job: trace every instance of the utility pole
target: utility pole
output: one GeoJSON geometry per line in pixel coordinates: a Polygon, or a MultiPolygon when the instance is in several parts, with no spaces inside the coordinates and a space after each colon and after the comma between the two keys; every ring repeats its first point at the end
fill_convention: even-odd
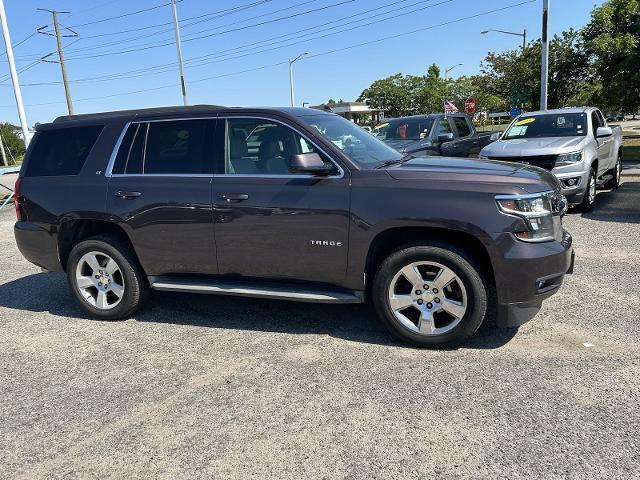
{"type": "Polygon", "coordinates": [[[0,0],[0,22],[2,26],[4,40],[6,48],[7,58],[10,69],[10,73],[12,81],[16,103],[25,145],[28,147],[30,137],[21,93],[18,78],[9,31],[4,6],[3,0],[0,0]]]}
{"type": "Polygon", "coordinates": [[[174,24],[175,36],[179,68],[180,78],[183,100],[184,105],[187,107],[188,103],[186,91],[186,85],[184,73],[182,54],[181,45],[181,41],[177,11],[176,0],[172,0],[173,22],[174,24]]]}
{"type": "Polygon", "coordinates": [[[293,69],[292,67],[295,62],[301,58],[309,54],[309,52],[305,52],[292,59],[289,60],[289,72],[290,94],[290,99],[291,107],[295,106],[294,86],[293,77],[293,69]]]}
{"type": "MultiPolygon", "coordinates": [[[[59,61],[61,68],[62,78],[64,86],[67,106],[69,115],[73,115],[74,113],[70,90],[69,86],[63,49],[62,44],[62,36],[73,36],[78,37],[77,33],[70,29],[65,28],[73,33],[73,35],[61,35],[58,20],[58,13],[71,13],[69,12],[61,12],[39,8],[38,10],[50,12],[52,14],[55,34],[57,45],[57,49],[59,61]]],[[[37,32],[42,34],[51,35],[51,34],[42,30],[48,26],[45,26],[37,29],[37,32]]],[[[48,55],[42,58],[43,61],[48,61],[44,59],[49,56],[48,55]]]]}
{"type": "Polygon", "coordinates": [[[549,45],[548,32],[549,2],[549,0],[543,0],[542,31],[542,42],[541,49],[542,53],[541,64],[541,81],[540,104],[540,110],[547,110],[548,82],[549,45]]]}

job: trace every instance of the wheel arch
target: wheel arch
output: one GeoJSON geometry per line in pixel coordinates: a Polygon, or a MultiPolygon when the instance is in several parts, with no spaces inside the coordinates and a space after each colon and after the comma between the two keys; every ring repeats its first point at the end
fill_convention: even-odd
{"type": "Polygon", "coordinates": [[[126,243],[135,256],[135,250],[128,236],[122,227],[113,222],[96,219],[71,219],[64,222],[60,225],[57,238],[58,242],[58,256],[63,270],[66,271],[67,262],[71,251],[76,244],[88,238],[101,234],[110,234],[116,236],[126,243]]]}
{"type": "Polygon", "coordinates": [[[495,277],[490,254],[486,246],[479,238],[468,232],[435,227],[411,227],[404,226],[389,228],[380,232],[375,236],[370,244],[366,259],[365,268],[367,279],[367,289],[373,284],[370,280],[386,257],[394,251],[406,245],[415,244],[421,241],[435,241],[451,245],[471,256],[478,264],[488,281],[495,285],[495,277]]]}

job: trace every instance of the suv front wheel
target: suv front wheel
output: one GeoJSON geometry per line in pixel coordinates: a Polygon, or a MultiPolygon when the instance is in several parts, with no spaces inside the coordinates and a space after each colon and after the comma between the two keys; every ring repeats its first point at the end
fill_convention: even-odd
{"type": "Polygon", "coordinates": [[[376,274],[372,291],[374,304],[383,323],[394,336],[405,342],[419,347],[456,345],[469,338],[478,330],[486,315],[489,291],[483,280],[480,269],[463,253],[438,243],[409,246],[393,252],[382,264],[376,274]]]}
{"type": "Polygon", "coordinates": [[[83,309],[91,315],[100,319],[111,320],[126,318],[139,308],[145,298],[148,287],[147,279],[128,245],[115,235],[100,235],[85,240],[77,244],[70,253],[66,270],[69,286],[76,300],[83,309]]]}

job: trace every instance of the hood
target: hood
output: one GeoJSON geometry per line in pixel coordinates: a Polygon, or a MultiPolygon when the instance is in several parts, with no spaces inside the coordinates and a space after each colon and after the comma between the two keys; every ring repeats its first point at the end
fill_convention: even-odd
{"type": "Polygon", "coordinates": [[[482,151],[482,155],[515,157],[520,156],[533,156],[554,155],[573,152],[582,148],[582,144],[586,137],[584,136],[576,137],[554,137],[532,138],[524,138],[504,140],[498,140],[485,147],[482,151]]]}
{"type": "Polygon", "coordinates": [[[408,152],[426,147],[430,145],[431,143],[429,139],[425,138],[426,139],[393,139],[383,141],[392,148],[402,153],[408,152]]]}
{"type": "Polygon", "coordinates": [[[527,193],[536,193],[542,191],[555,190],[560,187],[554,175],[543,169],[522,164],[490,160],[448,157],[422,157],[412,159],[398,166],[392,166],[387,169],[388,174],[393,178],[399,180],[454,181],[491,184],[500,184],[522,190],[527,193]]]}

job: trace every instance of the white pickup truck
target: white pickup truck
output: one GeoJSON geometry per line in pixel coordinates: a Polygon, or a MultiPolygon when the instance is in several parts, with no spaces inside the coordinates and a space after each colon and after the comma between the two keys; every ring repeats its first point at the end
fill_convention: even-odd
{"type": "Polygon", "coordinates": [[[562,182],[562,193],[567,197],[569,204],[578,206],[585,212],[593,207],[596,196],[596,188],[602,186],[617,188],[620,182],[623,151],[621,130],[619,126],[609,127],[600,110],[592,107],[582,107],[530,112],[525,113],[515,118],[504,132],[496,135],[496,141],[484,147],[480,153],[481,158],[524,163],[550,170],[562,182]]]}

